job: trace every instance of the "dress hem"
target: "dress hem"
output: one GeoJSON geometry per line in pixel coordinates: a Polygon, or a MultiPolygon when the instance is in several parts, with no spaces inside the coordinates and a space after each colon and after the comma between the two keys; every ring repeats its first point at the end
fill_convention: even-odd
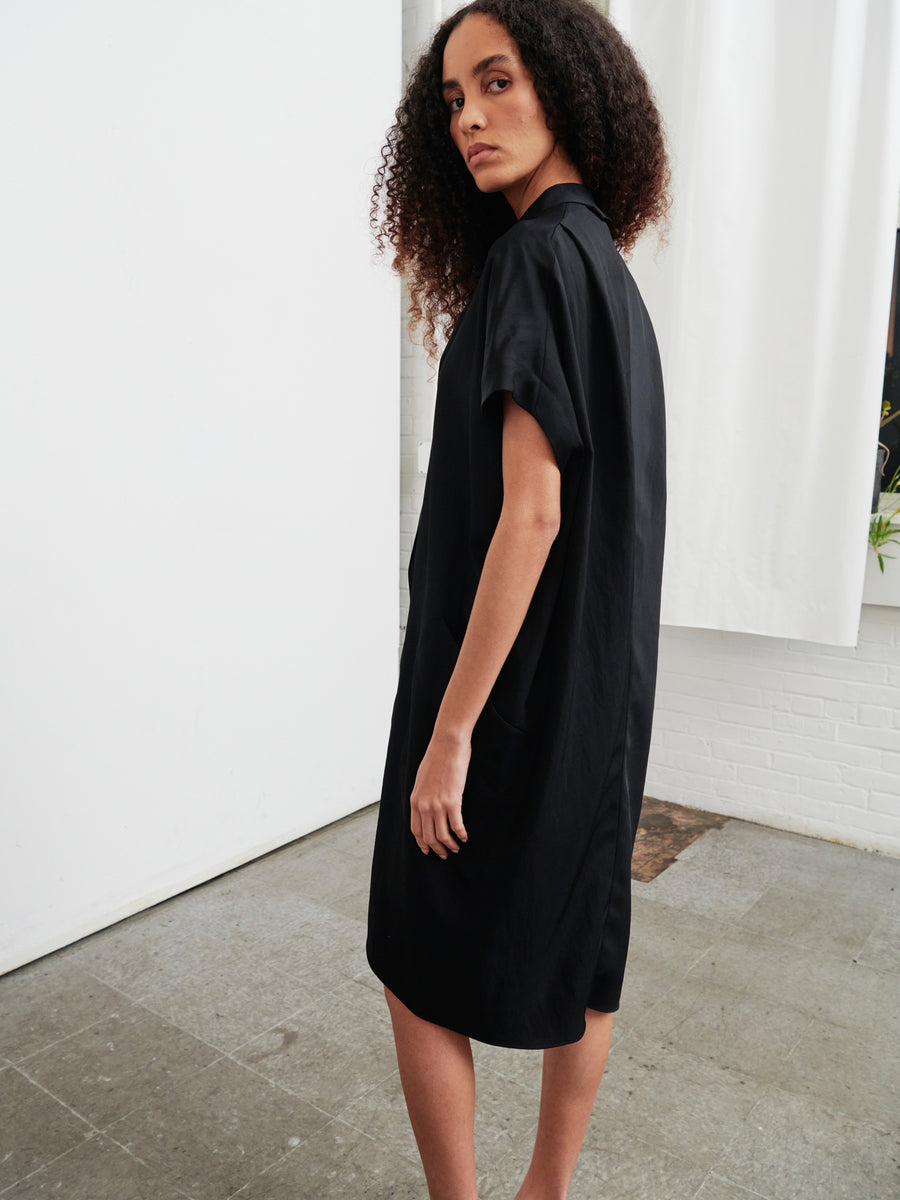
{"type": "MultiPolygon", "coordinates": [[[[439,1013],[428,1003],[421,1004],[418,997],[413,997],[405,987],[398,987],[392,984],[389,971],[385,970],[373,960],[374,956],[367,943],[366,953],[370,968],[382,984],[414,1015],[421,1019],[484,1044],[513,1049],[534,1050],[550,1049],[579,1042],[586,1031],[586,1020],[582,1016],[580,1029],[572,1035],[566,1034],[549,1038],[499,1036],[477,1020],[470,1022],[457,1020],[444,1013],[439,1013]]],[[[618,1000],[615,1007],[598,1008],[586,1002],[585,1009],[612,1014],[619,1010],[618,1000]]]]}

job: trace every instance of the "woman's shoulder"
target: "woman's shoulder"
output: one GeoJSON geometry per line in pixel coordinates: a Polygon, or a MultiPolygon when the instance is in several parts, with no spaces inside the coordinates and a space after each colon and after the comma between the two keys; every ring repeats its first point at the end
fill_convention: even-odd
{"type": "Polygon", "coordinates": [[[550,262],[555,255],[555,238],[560,222],[560,214],[556,212],[551,220],[545,218],[522,220],[518,220],[494,241],[488,253],[486,265],[495,265],[527,255],[550,262]]]}
{"type": "Polygon", "coordinates": [[[511,285],[525,286],[530,282],[546,284],[557,272],[557,236],[558,222],[549,222],[542,220],[519,220],[493,243],[486,258],[483,273],[486,283],[492,287],[502,285],[508,279],[511,285]]]}
{"type": "Polygon", "coordinates": [[[554,288],[570,290],[601,268],[601,261],[611,254],[619,258],[603,217],[582,204],[564,204],[545,209],[536,216],[520,219],[494,242],[486,258],[483,275],[489,291],[505,290],[505,286],[538,287],[545,292],[554,288]]]}
{"type": "Polygon", "coordinates": [[[567,196],[552,197],[542,196],[533,208],[501,235],[491,246],[485,265],[487,270],[521,265],[526,262],[538,270],[551,271],[557,268],[561,259],[567,260],[573,248],[580,248],[578,257],[617,253],[605,218],[599,208],[584,201],[580,194],[588,189],[578,188],[578,199],[573,202],[567,196]]]}

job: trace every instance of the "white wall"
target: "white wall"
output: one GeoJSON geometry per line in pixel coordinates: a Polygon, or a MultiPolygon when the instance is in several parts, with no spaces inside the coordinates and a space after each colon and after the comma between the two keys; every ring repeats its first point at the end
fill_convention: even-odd
{"type": "Polygon", "coordinates": [[[0,8],[0,262],[0,413],[0,778],[3,828],[0,844],[0,969],[10,968],[377,799],[396,673],[398,402],[396,282],[371,262],[366,209],[371,171],[395,102],[400,73],[400,10],[388,1],[355,5],[350,39],[346,9],[281,0],[132,0],[22,0],[0,8]]]}
{"type": "Polygon", "coordinates": [[[663,627],[654,727],[646,790],[650,796],[900,856],[900,609],[866,604],[862,609],[858,646],[849,648],[720,631],[663,627]]]}

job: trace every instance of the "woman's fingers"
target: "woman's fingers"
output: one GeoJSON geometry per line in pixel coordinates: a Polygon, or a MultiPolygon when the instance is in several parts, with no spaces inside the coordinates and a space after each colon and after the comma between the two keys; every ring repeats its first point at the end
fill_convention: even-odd
{"type": "Polygon", "coordinates": [[[459,846],[452,834],[450,828],[446,813],[442,812],[435,821],[435,834],[441,846],[445,857],[447,849],[455,854],[459,850],[459,846]]]}
{"type": "Polygon", "coordinates": [[[451,830],[459,840],[464,843],[469,839],[462,818],[461,809],[451,814],[449,822],[451,830]]]}
{"type": "Polygon", "coordinates": [[[428,817],[424,817],[422,823],[422,830],[421,841],[425,846],[427,850],[431,850],[441,858],[445,858],[447,854],[447,850],[440,840],[435,829],[434,822],[428,817]]]}
{"type": "Polygon", "coordinates": [[[460,843],[468,839],[462,819],[462,798],[470,752],[469,746],[431,742],[418,769],[410,801],[410,828],[420,850],[424,853],[433,852],[443,859],[460,850],[460,843]]]}
{"type": "Polygon", "coordinates": [[[459,841],[465,842],[468,838],[460,812],[448,814],[442,810],[433,815],[423,812],[414,805],[412,809],[411,824],[411,831],[420,850],[427,854],[430,850],[445,860],[449,852],[456,853],[460,850],[459,841]]]}

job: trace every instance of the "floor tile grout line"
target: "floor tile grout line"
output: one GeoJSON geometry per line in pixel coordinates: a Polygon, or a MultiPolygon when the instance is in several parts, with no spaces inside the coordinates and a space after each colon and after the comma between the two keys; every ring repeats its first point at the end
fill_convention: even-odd
{"type": "MultiPolygon", "coordinates": [[[[243,1184],[238,1190],[228,1195],[222,1200],[238,1200],[240,1193],[246,1189],[253,1180],[260,1178],[299,1152],[312,1138],[317,1136],[338,1122],[352,1128],[348,1123],[335,1116],[331,1116],[327,1122],[312,1132],[296,1146],[292,1147],[284,1154],[275,1159],[243,1184]]],[[[361,1130],[356,1130],[372,1141],[378,1141],[361,1130]]]]}
{"type": "Polygon", "coordinates": [[[155,1168],[144,1160],[127,1145],[121,1142],[109,1132],[103,1131],[101,1136],[105,1137],[131,1158],[156,1175],[155,1168]]]}
{"type": "MultiPolygon", "coordinates": [[[[117,1145],[119,1144],[108,1131],[116,1124],[149,1106],[154,1098],[154,1093],[159,1091],[170,1092],[176,1087],[209,1069],[225,1059],[229,1059],[237,1065],[245,1068],[269,1082],[274,1083],[245,1064],[236,1059],[228,1052],[183,1028],[143,1002],[130,1001],[143,1009],[148,1013],[158,1018],[168,1025],[193,1038],[214,1053],[215,1057],[208,1063],[180,1074],[168,1081],[168,1087],[164,1084],[159,1085],[149,1094],[144,1102],[127,1111],[118,1115],[102,1127],[94,1125],[88,1118],[84,1117],[63,1100],[33,1078],[24,1071],[20,1072],[31,1082],[39,1087],[54,1099],[61,1103],[92,1128],[96,1133],[100,1133],[110,1137],[117,1145]]],[[[276,1084],[280,1089],[296,1099],[304,1100],[288,1089],[276,1084]]],[[[92,1024],[100,1024],[104,1020],[110,1019],[108,1016],[92,1024]]],[[[93,1026],[86,1026],[86,1030],[93,1026]]],[[[60,1042],[68,1039],[59,1039],[60,1042]]],[[[121,1147],[128,1152],[125,1146],[121,1147]]],[[[18,1068],[13,1064],[14,1070],[18,1068]]],[[[310,1107],[318,1107],[314,1105],[310,1107]]]]}
{"type": "Polygon", "coordinates": [[[309,1009],[320,997],[333,994],[333,989],[328,989],[319,996],[315,997],[306,1004],[280,1019],[270,1026],[253,1035],[230,1050],[223,1052],[241,1065],[248,1065],[235,1057],[238,1053],[262,1038],[277,1031],[286,1023],[294,1020],[309,1009]]]}
{"type": "Polygon", "coordinates": [[[357,1128],[359,1132],[367,1132],[360,1127],[354,1125],[345,1115],[352,1107],[385,1083],[395,1075],[399,1074],[398,1067],[394,1069],[376,1082],[357,1095],[337,1113],[333,1114],[335,1119],[340,1119],[352,1127],[357,1128]]]}
{"type": "MultiPolygon", "coordinates": [[[[711,1178],[739,1188],[743,1191],[747,1192],[748,1196],[756,1197],[760,1200],[775,1200],[772,1196],[757,1192],[754,1188],[749,1188],[733,1179],[717,1172],[711,1168],[707,1175],[707,1179],[711,1178]]],[[[697,1200],[698,1193],[692,1200],[697,1200]]]]}
{"type": "Polygon", "coordinates": [[[225,1053],[222,1057],[228,1059],[238,1066],[248,1071],[271,1086],[290,1096],[320,1113],[328,1119],[326,1123],[338,1118],[325,1109],[300,1095],[279,1081],[270,1078],[250,1065],[235,1058],[230,1054],[225,1053]]]}
{"type": "MultiPolygon", "coordinates": [[[[299,1141],[297,1145],[292,1147],[283,1155],[266,1166],[261,1172],[256,1173],[261,1174],[284,1159],[289,1157],[301,1148],[314,1136],[333,1122],[335,1118],[321,1109],[316,1110],[320,1112],[327,1118],[325,1122],[314,1130],[304,1138],[299,1141]]],[[[120,1142],[109,1131],[112,1126],[102,1131],[101,1136],[107,1137],[122,1150],[133,1158],[142,1165],[155,1172],[155,1168],[148,1164],[130,1149],[130,1147],[120,1142]]],[[[266,1082],[276,1087],[290,1095],[292,1099],[300,1099],[302,1103],[308,1104],[311,1108],[317,1108],[317,1106],[313,1105],[285,1089],[273,1081],[266,1079],[266,1082]]],[[[112,1124],[114,1124],[135,1112],[139,1112],[146,1105],[141,1105],[129,1112],[122,1117],[116,1119],[112,1124]]],[[[173,1184],[172,1186],[189,1200],[195,1200],[188,1193],[184,1193],[181,1188],[173,1184]]],[[[184,1079],[191,1078],[193,1074],[199,1074],[208,1068],[204,1067],[188,1076],[181,1077],[184,1079]]],[[[226,1053],[219,1058],[215,1062],[220,1062],[229,1057],[226,1053]]],[[[209,1066],[215,1065],[215,1063],[211,1063],[209,1066]]],[[[246,1187],[246,1182],[242,1187],[246,1187]]],[[[245,1064],[237,1064],[242,1066],[245,1064]]]]}
{"type": "MultiPolygon", "coordinates": [[[[736,1141],[742,1136],[745,1129],[759,1106],[763,1101],[763,1097],[758,1097],[748,1110],[741,1123],[732,1136],[721,1149],[718,1155],[709,1167],[709,1174],[715,1173],[718,1165],[722,1161],[736,1141]]],[[[770,1090],[780,1090],[776,1087],[770,1090]]]]}
{"type": "Polygon", "coordinates": [[[333,1118],[302,1140],[297,1146],[291,1148],[284,1154],[273,1160],[243,1183],[236,1191],[228,1194],[223,1200],[234,1200],[255,1180],[263,1176],[297,1153],[308,1143],[310,1139],[333,1123],[333,1118]]]}
{"type": "MultiPolygon", "coordinates": [[[[217,1058],[212,1062],[203,1067],[189,1073],[190,1074],[196,1074],[210,1066],[223,1057],[231,1057],[235,1051],[255,1040],[255,1037],[264,1036],[261,1034],[255,1035],[246,1042],[242,1043],[231,1051],[226,1050],[221,1047],[216,1045],[202,1036],[181,1025],[146,1001],[142,999],[130,1001],[137,1006],[142,1008],[149,1014],[157,1018],[170,1027],[191,1038],[212,1051],[216,1054],[217,1058]]],[[[106,985],[112,987],[128,999],[127,994],[111,984],[106,985]]],[[[278,1026],[279,1022],[264,1032],[269,1032],[278,1026]]],[[[302,1009],[294,1010],[294,1013],[302,1011],[302,1009]]],[[[285,1020],[291,1018],[286,1016],[285,1020]]]]}
{"type": "Polygon", "coordinates": [[[20,1184],[61,1159],[72,1153],[87,1141],[95,1137],[104,1137],[103,1131],[95,1126],[67,1103],[52,1093],[38,1081],[31,1078],[14,1065],[12,1069],[22,1075],[32,1086],[36,1087],[57,1103],[61,1104],[65,1108],[75,1117],[91,1130],[90,1135],[84,1137],[77,1143],[66,1150],[43,1163],[33,1171],[27,1173],[8,1187],[0,1190],[0,1195],[20,1184]]]}
{"type": "MultiPolygon", "coordinates": [[[[877,1133],[891,1135],[897,1132],[892,1126],[878,1124],[862,1118],[835,1106],[824,1098],[785,1086],[781,1081],[761,1083],[750,1071],[731,1066],[728,1070],[729,1076],[739,1076],[757,1086],[765,1088],[768,1093],[801,1100],[820,1109],[834,1118],[870,1129],[877,1133]]],[[[706,1058],[689,1049],[677,1049],[677,1053],[682,1057],[694,1059],[698,1064],[717,1067],[717,1060],[706,1058]]],[[[809,1017],[805,1027],[788,1053],[788,1057],[807,1034],[811,1026],[817,1023],[817,1018],[809,1017]]],[[[636,1036],[640,1042],[652,1042],[659,1040],[643,1038],[632,1029],[622,1040],[627,1036],[636,1036]]],[[[743,1119],[742,1124],[746,1123],[761,1100],[756,1100],[743,1119]]],[[[725,1153],[741,1130],[722,1148],[721,1153],[725,1153]]],[[[622,1117],[623,1122],[628,1123],[628,1117],[622,1117]]]]}
{"type": "Polygon", "coordinates": [[[10,1060],[9,1065],[15,1068],[19,1068],[35,1057],[54,1049],[70,1039],[77,1037],[96,1026],[119,1015],[117,1011],[111,1011],[101,1017],[70,1033],[66,1034],[43,1046],[39,1050],[33,1051],[18,1060],[10,1060]]]}
{"type": "MultiPolygon", "coordinates": [[[[337,1114],[331,1113],[303,1097],[278,1081],[271,1079],[266,1075],[249,1064],[240,1060],[236,1056],[237,1052],[267,1033],[271,1033],[286,1021],[305,1010],[301,1008],[296,1010],[266,1030],[255,1035],[230,1051],[225,1051],[177,1024],[158,1011],[142,1001],[135,1001],[115,985],[107,984],[131,1003],[142,1008],[148,1013],[158,1018],[168,1025],[193,1038],[214,1052],[216,1056],[211,1062],[185,1073],[179,1075],[174,1079],[168,1082],[172,1085],[164,1087],[165,1092],[169,1092],[182,1083],[209,1069],[225,1059],[229,1060],[237,1066],[247,1070],[259,1078],[300,1102],[308,1105],[328,1118],[329,1121],[337,1119],[337,1114]]],[[[121,1113],[104,1126],[100,1127],[96,1126],[37,1081],[33,1079],[25,1072],[19,1072],[54,1099],[61,1103],[92,1128],[96,1133],[105,1134],[116,1141],[108,1131],[117,1123],[140,1111],[149,1106],[153,1099],[152,1093],[145,1101],[124,1113],[121,1113]]],[[[113,1014],[109,1014],[77,1032],[82,1032],[110,1018],[113,1014]]],[[[52,1043],[47,1049],[77,1035],[76,1033],[52,1043]]],[[[380,1085],[393,1071],[378,1081],[380,1085]]],[[[10,1064],[13,1069],[18,1069],[17,1064],[10,1064]]],[[[99,978],[98,982],[106,982],[99,978]]]]}
{"type": "MultiPolygon", "coordinates": [[[[181,1025],[143,999],[137,1000],[132,999],[116,985],[106,984],[117,991],[137,1007],[141,1008],[148,1014],[157,1018],[170,1027],[191,1038],[212,1051],[220,1057],[229,1053],[220,1047],[181,1025]]],[[[205,1067],[198,1070],[207,1069],[205,1067]]]]}
{"type": "MultiPolygon", "coordinates": [[[[765,940],[776,944],[784,948],[795,952],[799,949],[815,952],[817,960],[826,959],[841,963],[845,966],[854,965],[862,967],[880,975],[892,974],[897,973],[871,967],[858,961],[857,957],[846,957],[851,952],[841,953],[836,953],[813,946],[808,946],[802,943],[787,939],[760,929],[744,926],[739,922],[733,924],[728,928],[747,933],[754,940],[765,940]]],[[[711,946],[701,953],[701,958],[717,947],[711,946]]],[[[691,966],[697,966],[696,962],[691,966]]]]}

